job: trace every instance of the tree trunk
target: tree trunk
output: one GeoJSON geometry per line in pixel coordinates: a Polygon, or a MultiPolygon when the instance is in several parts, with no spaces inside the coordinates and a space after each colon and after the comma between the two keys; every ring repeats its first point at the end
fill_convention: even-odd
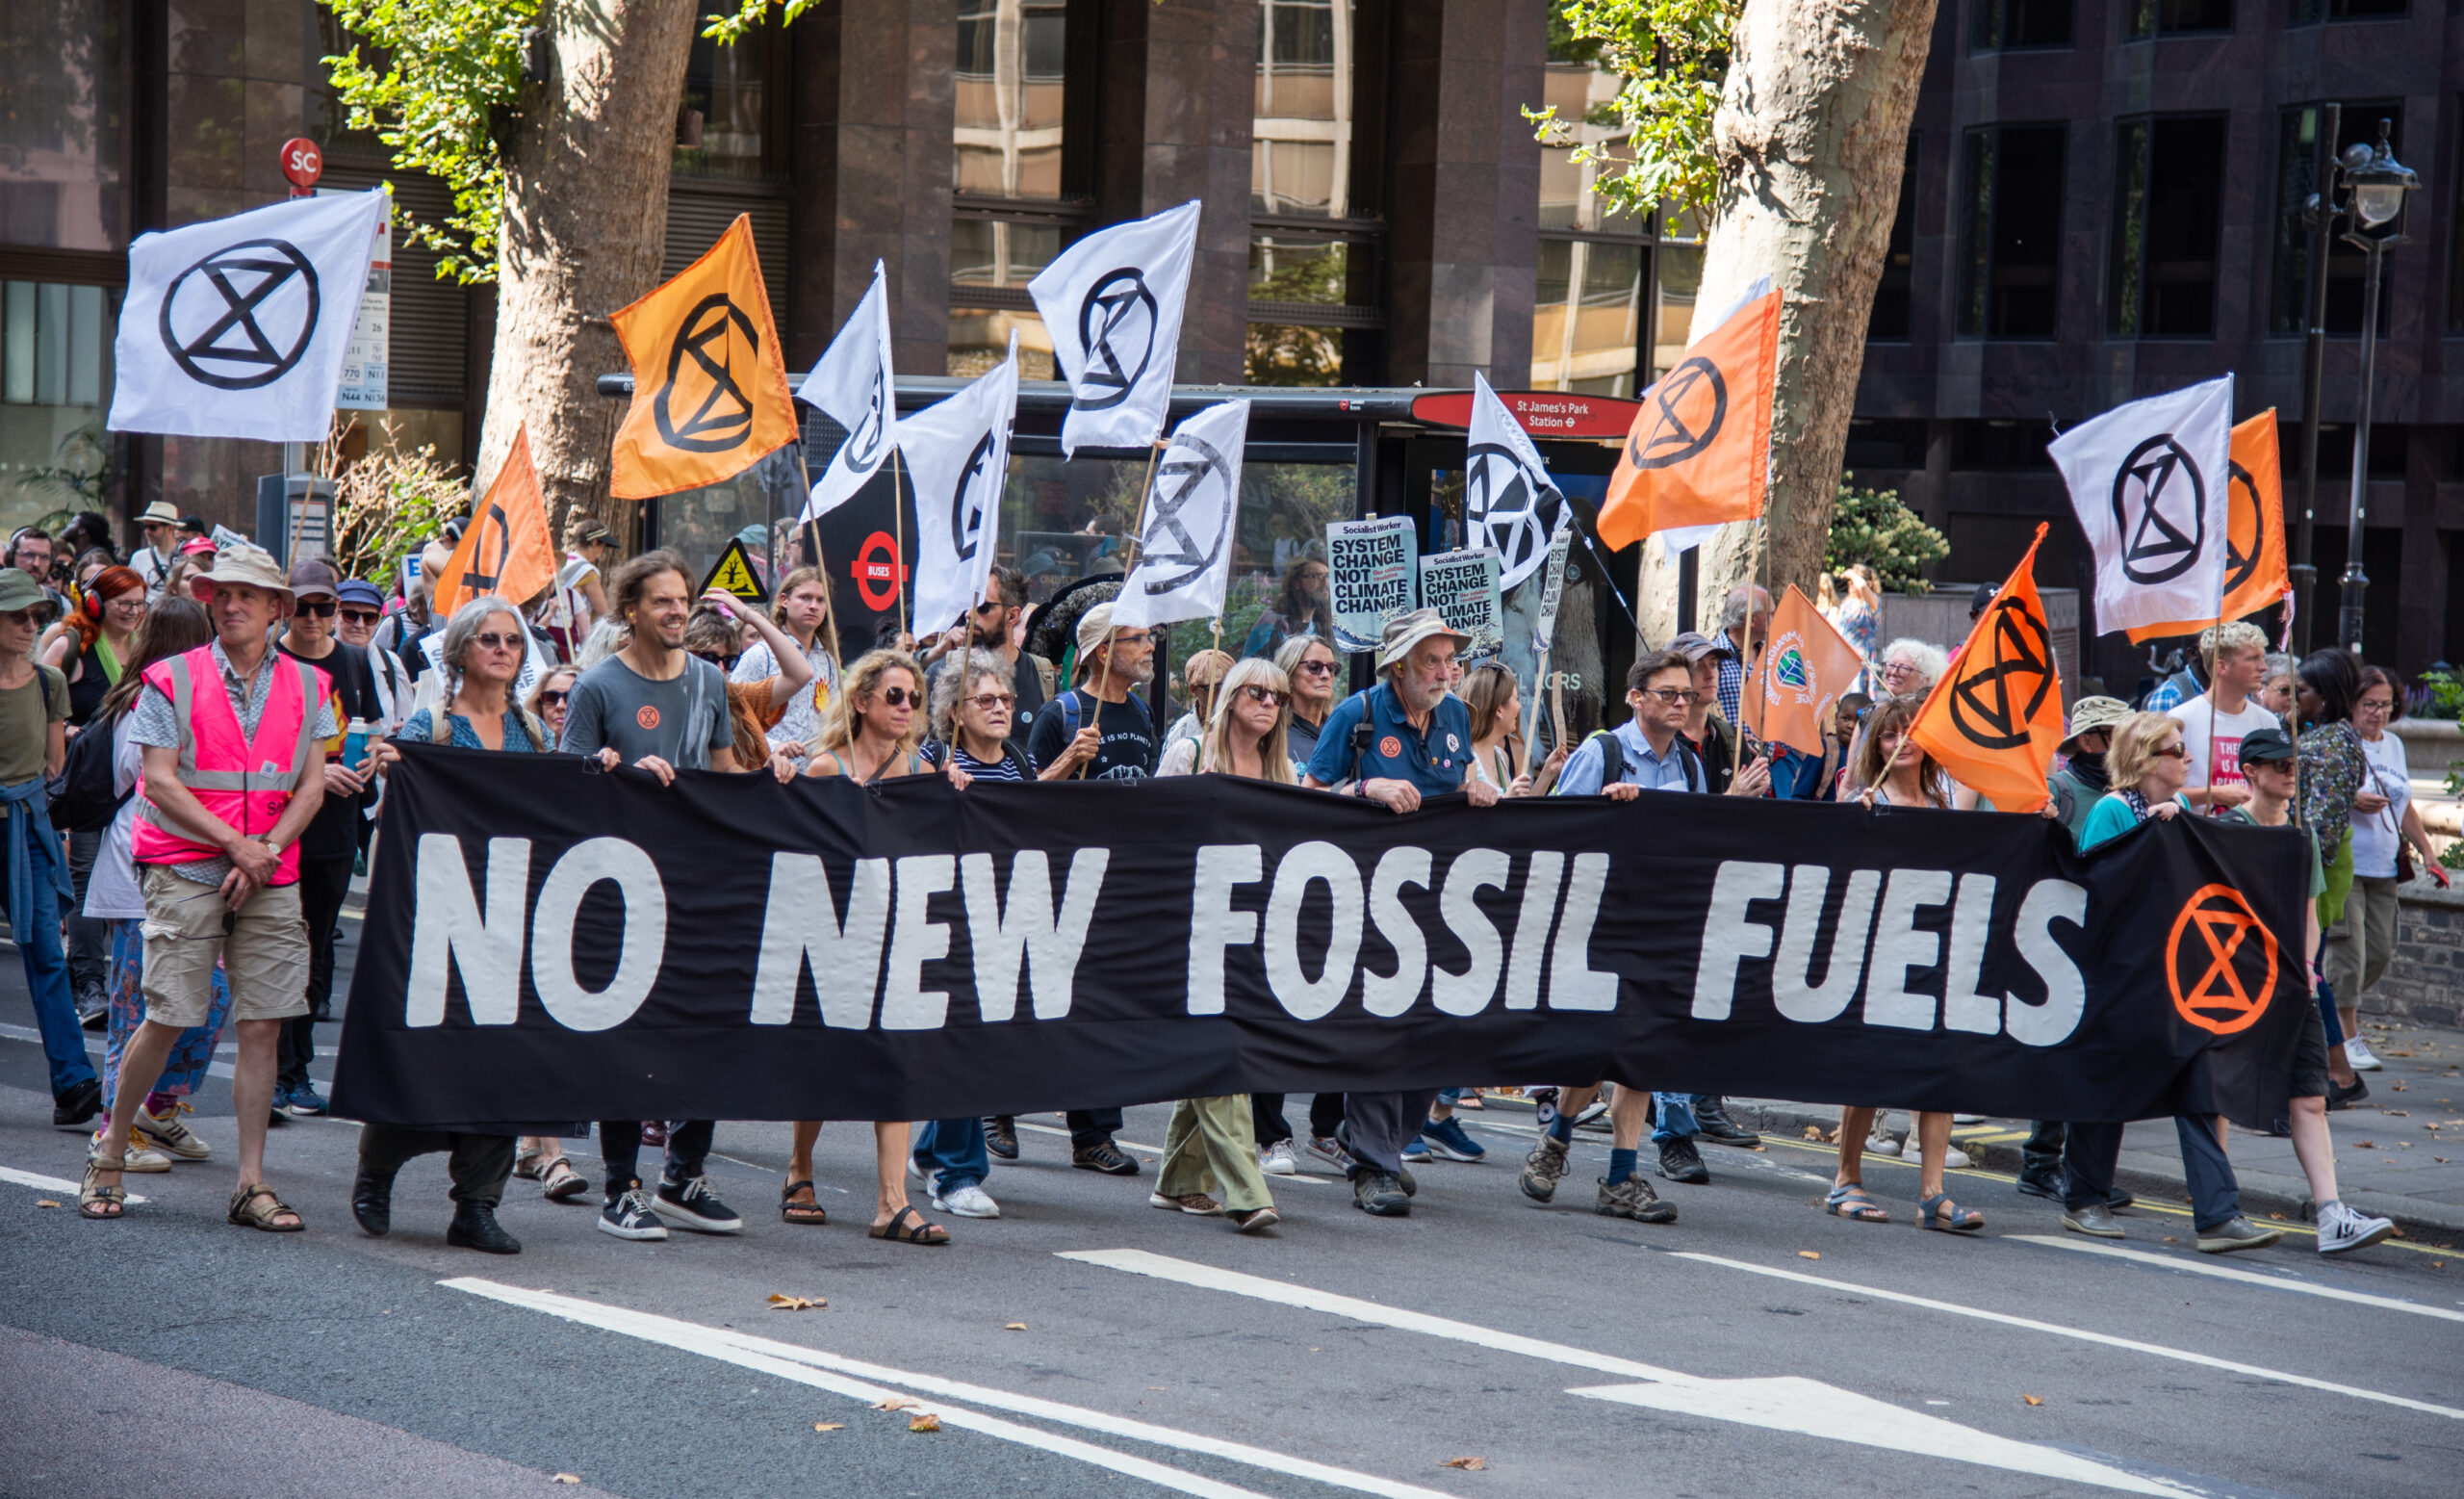
{"type": "Polygon", "coordinates": [[[675,122],[699,6],[665,0],[549,0],[539,17],[553,42],[553,70],[500,140],[506,179],[498,266],[498,318],[475,493],[481,493],[526,421],[551,524],[558,534],[574,513],[595,513],[626,541],[635,540],[636,504],[607,497],[611,445],[626,404],[597,394],[596,376],[628,368],[608,316],[656,286],[663,259],[675,122]]]}
{"type": "MultiPolygon", "coordinates": [[[[1792,582],[1811,594],[1824,551],[1861,367],[1869,314],[1901,189],[1908,133],[1935,23],[1936,0],[1747,0],[1734,28],[1732,55],[1713,130],[1723,176],[1695,307],[1698,319],[1715,316],[1762,274],[1784,293],[1766,509],[1769,582],[1775,594],[1792,582]]],[[[1704,546],[1695,610],[1700,629],[1712,630],[1722,595],[1754,566],[1751,527],[1732,525],[1704,546]]],[[[1657,567],[1656,542],[1644,569],[1645,626],[1658,641],[1676,630],[1676,569],[1657,567]]]]}

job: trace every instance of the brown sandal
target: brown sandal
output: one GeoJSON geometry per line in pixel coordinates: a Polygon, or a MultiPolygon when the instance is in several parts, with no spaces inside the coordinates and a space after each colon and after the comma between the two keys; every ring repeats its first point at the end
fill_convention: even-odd
{"type": "Polygon", "coordinates": [[[946,1228],[926,1222],[911,1205],[903,1206],[887,1223],[872,1226],[868,1229],[868,1235],[872,1238],[924,1246],[947,1246],[952,1240],[946,1228]]]}
{"type": "Polygon", "coordinates": [[[296,1211],[284,1202],[263,1182],[239,1187],[232,1196],[227,1216],[231,1224],[278,1234],[304,1230],[304,1221],[296,1211]],[[285,1216],[292,1220],[287,1224],[276,1221],[285,1216]]]}
{"type": "Polygon", "coordinates": [[[124,1184],[117,1183],[106,1184],[97,1182],[97,1173],[105,1171],[126,1172],[124,1157],[90,1156],[79,1192],[78,1208],[81,1217],[94,1221],[115,1220],[123,1216],[127,1196],[124,1184]]]}
{"type": "Polygon", "coordinates": [[[781,1210],[783,1221],[792,1225],[820,1226],[828,1223],[827,1211],[815,1201],[799,1202],[792,1200],[798,1191],[816,1192],[815,1183],[809,1179],[787,1182],[782,1192],[781,1210]]]}
{"type": "Polygon", "coordinates": [[[538,1175],[542,1184],[542,1196],[548,1200],[562,1202],[587,1191],[589,1183],[571,1164],[566,1156],[560,1154],[539,1168],[538,1175]]]}

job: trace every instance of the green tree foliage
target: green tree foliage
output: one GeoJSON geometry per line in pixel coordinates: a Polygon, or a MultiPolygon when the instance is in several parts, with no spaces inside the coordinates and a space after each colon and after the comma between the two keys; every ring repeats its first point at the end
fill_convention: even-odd
{"type": "MultiPolygon", "coordinates": [[[[1645,217],[1666,206],[1673,216],[1689,212],[1707,224],[1722,175],[1711,126],[1727,73],[1732,32],[1743,0],[1567,0],[1551,17],[1551,57],[1563,61],[1593,62],[1619,74],[1626,83],[1604,116],[1589,122],[1614,126],[1622,139],[1576,147],[1576,160],[1600,163],[1597,188],[1613,205],[1645,217]]],[[[1564,129],[1553,110],[1525,110],[1546,142],[1561,139],[1564,129]]]]}
{"type": "Polygon", "coordinates": [[[1893,491],[1856,488],[1852,475],[1843,473],[1833,509],[1824,562],[1825,570],[1835,574],[1860,561],[1873,568],[1884,590],[1912,593],[1930,591],[1922,572],[1950,553],[1946,538],[1920,519],[1893,491]]]}

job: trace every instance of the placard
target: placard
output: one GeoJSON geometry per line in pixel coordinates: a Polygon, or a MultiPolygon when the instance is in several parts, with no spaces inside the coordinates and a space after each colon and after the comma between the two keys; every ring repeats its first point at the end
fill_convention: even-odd
{"type": "Polygon", "coordinates": [[[1457,653],[1457,661],[1474,662],[1498,655],[1503,646],[1503,616],[1501,583],[1501,557],[1496,551],[1484,548],[1438,553],[1420,559],[1418,567],[1422,607],[1436,608],[1449,627],[1469,636],[1469,645],[1457,653]]]}
{"type": "Polygon", "coordinates": [[[1330,600],[1338,649],[1347,652],[1375,651],[1379,646],[1384,621],[1414,608],[1417,542],[1410,517],[1395,516],[1328,524],[1327,530],[1330,600]]]}

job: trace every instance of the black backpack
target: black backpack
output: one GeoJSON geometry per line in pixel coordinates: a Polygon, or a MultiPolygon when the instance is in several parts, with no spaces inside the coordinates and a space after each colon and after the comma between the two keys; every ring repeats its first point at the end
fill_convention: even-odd
{"type": "Polygon", "coordinates": [[[136,790],[116,794],[114,787],[114,722],[97,716],[68,742],[62,773],[46,782],[50,819],[56,832],[98,832],[106,829],[136,790]]]}

